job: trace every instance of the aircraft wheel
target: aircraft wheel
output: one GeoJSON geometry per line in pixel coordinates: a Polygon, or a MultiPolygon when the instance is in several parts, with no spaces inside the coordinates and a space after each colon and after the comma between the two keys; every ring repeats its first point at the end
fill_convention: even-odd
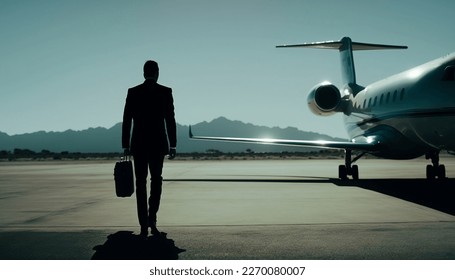
{"type": "Polygon", "coordinates": [[[339,178],[342,180],[346,180],[347,178],[347,169],[345,165],[339,165],[339,178]]]}
{"type": "Polygon", "coordinates": [[[359,172],[358,165],[353,165],[352,168],[352,176],[353,180],[358,180],[359,178],[359,172]]]}
{"type": "Polygon", "coordinates": [[[437,173],[438,173],[437,175],[439,179],[445,179],[446,177],[446,170],[444,165],[439,165],[437,169],[437,173]]]}
{"type": "Polygon", "coordinates": [[[427,165],[426,168],[426,175],[427,179],[434,179],[436,174],[435,169],[432,165],[427,165]]]}

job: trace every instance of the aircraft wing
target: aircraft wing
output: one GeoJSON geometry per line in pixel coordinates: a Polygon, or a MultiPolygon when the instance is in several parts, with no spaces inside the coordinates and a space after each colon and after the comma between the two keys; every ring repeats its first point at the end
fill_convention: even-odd
{"type": "Polygon", "coordinates": [[[189,135],[190,139],[201,140],[213,141],[232,142],[247,143],[264,144],[272,145],[293,146],[310,147],[332,149],[357,150],[367,152],[372,152],[377,151],[380,141],[376,138],[374,136],[357,138],[351,141],[336,141],[314,140],[297,140],[281,139],[259,138],[247,138],[225,137],[199,136],[193,135],[192,130],[190,125],[189,130],[189,135]]]}

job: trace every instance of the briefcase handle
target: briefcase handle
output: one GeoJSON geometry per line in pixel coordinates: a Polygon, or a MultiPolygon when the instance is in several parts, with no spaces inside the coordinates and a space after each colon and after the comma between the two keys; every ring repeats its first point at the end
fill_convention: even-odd
{"type": "Polygon", "coordinates": [[[121,157],[120,156],[120,161],[131,161],[131,155],[125,155],[121,157]]]}
{"type": "Polygon", "coordinates": [[[123,161],[131,161],[131,157],[132,155],[130,151],[130,149],[124,149],[123,157],[122,155],[120,158],[120,160],[123,161]]]}

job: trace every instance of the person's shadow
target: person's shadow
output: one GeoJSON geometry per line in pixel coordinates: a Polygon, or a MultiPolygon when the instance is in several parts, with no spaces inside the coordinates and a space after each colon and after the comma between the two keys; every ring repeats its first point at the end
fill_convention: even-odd
{"type": "Polygon", "coordinates": [[[167,238],[167,234],[163,232],[157,236],[149,236],[148,238],[144,238],[138,235],[134,235],[132,231],[120,231],[108,236],[106,242],[102,245],[98,245],[93,248],[96,251],[91,259],[94,260],[174,260],[178,259],[178,254],[186,250],[176,247],[173,240],[167,238]]]}

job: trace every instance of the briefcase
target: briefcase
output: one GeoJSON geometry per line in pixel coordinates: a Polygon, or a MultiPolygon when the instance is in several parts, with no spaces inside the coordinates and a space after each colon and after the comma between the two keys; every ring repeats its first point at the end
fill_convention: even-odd
{"type": "Polygon", "coordinates": [[[114,169],[114,173],[115,187],[117,197],[130,197],[134,192],[134,181],[132,161],[128,158],[121,158],[120,161],[116,162],[114,169]]]}

